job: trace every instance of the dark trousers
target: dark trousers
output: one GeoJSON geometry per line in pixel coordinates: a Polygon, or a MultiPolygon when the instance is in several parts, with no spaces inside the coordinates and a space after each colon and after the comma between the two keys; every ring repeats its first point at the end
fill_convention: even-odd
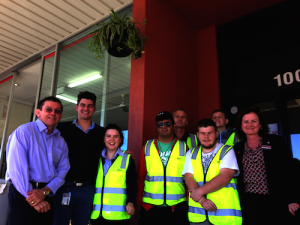
{"type": "Polygon", "coordinates": [[[17,191],[13,184],[11,184],[9,190],[8,199],[9,197],[9,214],[8,225],[52,225],[53,217],[53,198],[48,196],[44,199],[48,201],[52,209],[45,213],[40,213],[38,212],[27,202],[25,197],[17,191]]]}
{"type": "Polygon", "coordinates": [[[288,203],[281,203],[278,198],[274,198],[273,196],[269,195],[263,195],[247,193],[243,195],[242,213],[243,219],[243,225],[266,225],[270,224],[275,225],[290,224],[287,221],[289,215],[288,208],[288,203]]]}
{"type": "Polygon", "coordinates": [[[55,195],[54,210],[54,218],[53,225],[69,225],[69,221],[72,220],[72,225],[86,225],[90,218],[92,212],[93,206],[93,201],[95,190],[95,185],[88,185],[90,186],[72,187],[63,186],[59,188],[55,195]],[[63,193],[71,192],[70,205],[61,205],[63,193]]]}
{"type": "Polygon", "coordinates": [[[130,224],[130,220],[107,220],[105,219],[101,216],[99,216],[99,218],[95,220],[91,220],[91,224],[94,225],[128,225],[130,224]]]}
{"type": "Polygon", "coordinates": [[[139,225],[164,225],[168,224],[177,225],[185,225],[189,224],[187,214],[188,209],[187,204],[187,202],[183,202],[178,204],[173,212],[171,207],[153,206],[148,211],[141,207],[140,214],[139,225]]]}

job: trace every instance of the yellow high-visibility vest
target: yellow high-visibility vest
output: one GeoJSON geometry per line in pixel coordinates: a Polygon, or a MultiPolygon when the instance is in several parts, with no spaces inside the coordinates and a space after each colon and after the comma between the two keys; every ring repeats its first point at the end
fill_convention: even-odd
{"type": "Polygon", "coordinates": [[[166,167],[164,167],[162,163],[156,147],[153,140],[148,140],[145,146],[145,157],[146,167],[147,173],[145,179],[145,183],[143,197],[143,202],[155,205],[162,205],[165,203],[169,206],[176,205],[181,202],[186,201],[186,195],[183,177],[182,176],[182,172],[185,162],[186,146],[183,141],[177,140],[176,142],[170,156],[166,167]]]}
{"type": "Polygon", "coordinates": [[[130,219],[131,216],[127,214],[126,207],[127,192],[126,189],[126,172],[128,168],[130,155],[125,152],[123,157],[119,155],[109,169],[104,178],[102,159],[100,158],[99,162],[99,166],[96,183],[96,192],[94,196],[93,207],[93,211],[90,219],[97,219],[100,215],[101,211],[104,219],[111,220],[121,220],[130,219]]]}
{"type": "Polygon", "coordinates": [[[226,145],[232,146],[238,142],[239,142],[239,140],[237,135],[234,131],[227,140],[225,144],[226,145]]]}
{"type": "MultiPolygon", "coordinates": [[[[188,213],[189,221],[195,223],[203,222],[207,219],[206,212],[210,222],[215,225],[238,225],[242,224],[242,217],[241,210],[237,188],[237,183],[235,177],[230,181],[231,182],[219,190],[211,193],[207,194],[206,198],[210,200],[215,204],[217,208],[217,212],[211,211],[206,211],[200,204],[189,197],[189,209],[188,213]]],[[[203,185],[208,182],[219,174],[221,161],[225,155],[232,147],[224,144],[219,150],[212,160],[205,177],[203,169],[201,151],[201,145],[191,151],[191,160],[194,174],[194,180],[198,183],[199,187],[203,185]]]]}
{"type": "Polygon", "coordinates": [[[192,149],[198,146],[199,145],[198,142],[197,136],[194,134],[189,134],[189,136],[186,141],[186,143],[188,147],[188,149],[192,149]]]}

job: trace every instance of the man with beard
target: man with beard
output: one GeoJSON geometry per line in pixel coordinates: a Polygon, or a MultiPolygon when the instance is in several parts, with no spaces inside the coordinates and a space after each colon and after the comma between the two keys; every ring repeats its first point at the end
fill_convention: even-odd
{"type": "Polygon", "coordinates": [[[158,225],[171,224],[188,224],[187,215],[187,211],[186,192],[183,179],[181,175],[185,160],[186,146],[184,143],[174,136],[174,120],[172,114],[166,111],[162,111],[155,118],[158,135],[158,139],[149,140],[144,147],[140,157],[138,173],[138,183],[137,204],[140,209],[140,217],[139,224],[142,225],[154,224],[158,225]]]}
{"type": "Polygon", "coordinates": [[[197,136],[201,144],[202,145],[188,151],[186,157],[184,169],[182,174],[184,175],[186,184],[190,193],[189,202],[189,210],[188,215],[190,224],[203,224],[207,225],[230,224],[237,225],[242,224],[241,210],[237,190],[236,179],[233,177],[238,175],[239,171],[234,151],[231,146],[230,146],[215,142],[218,135],[216,124],[210,119],[204,119],[198,122],[198,129],[197,136]]]}
{"type": "Polygon", "coordinates": [[[189,150],[190,149],[194,148],[199,145],[199,143],[196,135],[194,134],[189,134],[186,129],[186,127],[188,123],[188,116],[185,110],[181,108],[179,108],[173,112],[174,122],[174,129],[176,137],[187,144],[189,150]]]}

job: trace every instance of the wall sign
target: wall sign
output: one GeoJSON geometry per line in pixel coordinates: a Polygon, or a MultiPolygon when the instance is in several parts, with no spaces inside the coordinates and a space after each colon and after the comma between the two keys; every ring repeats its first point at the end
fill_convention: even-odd
{"type": "Polygon", "coordinates": [[[297,70],[296,70],[294,74],[291,72],[287,72],[283,74],[283,76],[280,75],[282,74],[279,74],[272,79],[278,80],[277,81],[277,85],[278,87],[282,86],[282,82],[285,85],[289,85],[293,83],[294,82],[300,82],[300,69],[299,69],[297,70]]]}

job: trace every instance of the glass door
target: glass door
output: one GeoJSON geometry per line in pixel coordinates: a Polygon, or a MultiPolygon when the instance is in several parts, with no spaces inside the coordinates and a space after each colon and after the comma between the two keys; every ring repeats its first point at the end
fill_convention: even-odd
{"type": "Polygon", "coordinates": [[[291,142],[291,146],[293,154],[293,157],[299,159],[300,161],[300,116],[300,98],[296,99],[295,99],[287,101],[287,109],[289,121],[289,127],[291,142]]]}
{"type": "Polygon", "coordinates": [[[5,144],[4,137],[6,121],[8,112],[9,102],[11,92],[13,76],[11,76],[1,81],[0,82],[0,178],[4,178],[6,169],[6,163],[5,159],[3,159],[5,155],[5,150],[4,146],[5,144]]]}

